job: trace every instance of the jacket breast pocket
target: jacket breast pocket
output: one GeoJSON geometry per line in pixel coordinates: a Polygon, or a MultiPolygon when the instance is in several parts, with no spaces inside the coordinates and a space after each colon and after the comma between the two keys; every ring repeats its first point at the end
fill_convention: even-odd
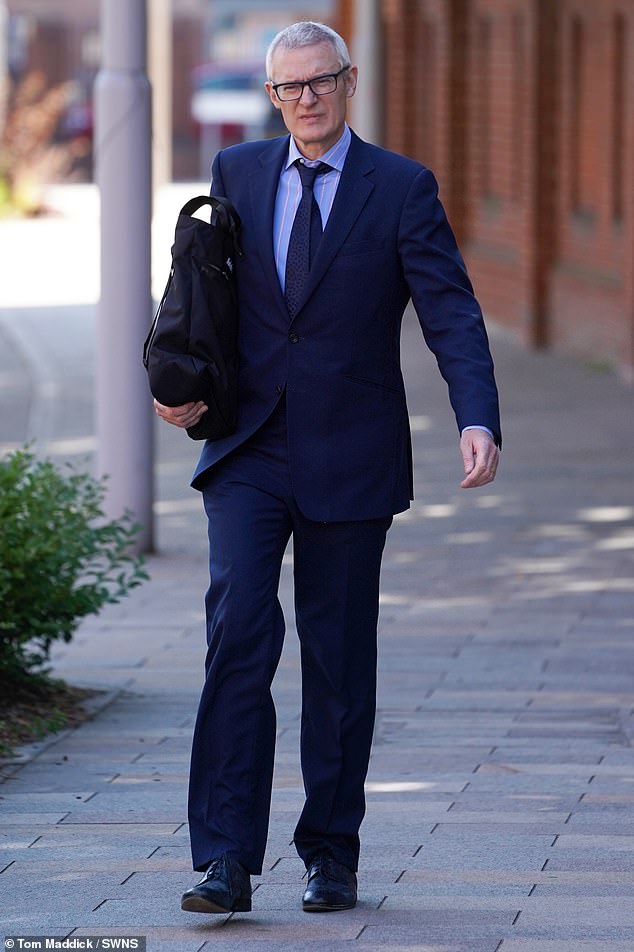
{"type": "Polygon", "coordinates": [[[361,240],[345,242],[341,247],[339,254],[340,256],[369,255],[375,253],[382,253],[385,246],[385,238],[379,236],[372,238],[361,240]]]}

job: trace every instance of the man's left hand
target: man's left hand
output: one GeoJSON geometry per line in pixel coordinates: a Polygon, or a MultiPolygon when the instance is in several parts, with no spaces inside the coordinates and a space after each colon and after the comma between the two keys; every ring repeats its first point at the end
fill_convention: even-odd
{"type": "Polygon", "coordinates": [[[491,436],[486,431],[479,429],[467,429],[462,435],[460,441],[460,450],[462,455],[466,477],[460,484],[461,488],[473,488],[486,485],[494,480],[499,460],[499,450],[491,436]]]}

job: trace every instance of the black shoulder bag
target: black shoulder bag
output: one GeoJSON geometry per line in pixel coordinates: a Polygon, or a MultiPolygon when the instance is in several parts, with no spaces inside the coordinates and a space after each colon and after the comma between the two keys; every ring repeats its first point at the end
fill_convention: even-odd
{"type": "Polygon", "coordinates": [[[143,362],[148,374],[151,393],[162,405],[173,406],[200,400],[207,404],[208,410],[196,425],[186,430],[191,439],[219,439],[235,431],[237,415],[237,375],[238,365],[237,342],[238,321],[235,282],[235,259],[244,257],[239,243],[240,217],[227,198],[200,196],[191,199],[181,209],[176,224],[170,273],[165,290],[143,348],[143,362]],[[194,217],[196,211],[205,205],[211,206],[210,223],[194,217]]]}

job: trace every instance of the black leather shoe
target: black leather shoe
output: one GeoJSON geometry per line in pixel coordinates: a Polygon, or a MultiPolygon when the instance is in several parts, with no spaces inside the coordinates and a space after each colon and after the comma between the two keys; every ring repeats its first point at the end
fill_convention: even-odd
{"type": "Polygon", "coordinates": [[[242,865],[227,855],[226,853],[212,861],[201,881],[182,895],[181,909],[186,911],[206,913],[223,913],[251,911],[251,884],[249,875],[242,865]]]}
{"type": "Polygon", "coordinates": [[[354,872],[334,859],[330,853],[325,852],[319,855],[308,867],[308,884],[303,896],[303,911],[308,912],[322,912],[343,910],[353,908],[357,901],[357,878],[354,872]]]}

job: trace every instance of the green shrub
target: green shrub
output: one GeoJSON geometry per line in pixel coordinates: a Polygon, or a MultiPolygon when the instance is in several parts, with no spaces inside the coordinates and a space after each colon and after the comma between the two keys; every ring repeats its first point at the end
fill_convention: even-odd
{"type": "Polygon", "coordinates": [[[105,482],[68,467],[67,473],[57,469],[49,460],[38,460],[27,446],[0,460],[0,682],[6,687],[32,674],[48,660],[51,644],[58,639],[69,641],[83,616],[97,613],[104,604],[117,602],[146,578],[142,557],[132,555],[132,546],[139,529],[128,514],[117,520],[107,521],[102,510],[105,482]]]}

